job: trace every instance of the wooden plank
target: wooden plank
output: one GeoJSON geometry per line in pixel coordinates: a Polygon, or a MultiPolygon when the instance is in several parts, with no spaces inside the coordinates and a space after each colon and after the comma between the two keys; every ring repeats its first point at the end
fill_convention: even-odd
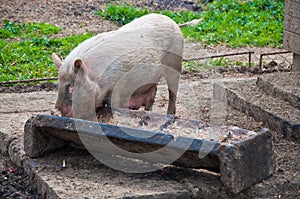
{"type": "Polygon", "coordinates": [[[300,35],[294,33],[287,30],[284,30],[284,48],[297,54],[300,55],[300,35]]]}
{"type": "Polygon", "coordinates": [[[300,18],[300,1],[298,0],[286,0],[285,3],[285,14],[291,16],[298,18],[300,18]]]}
{"type": "MultiPolygon", "coordinates": [[[[300,35],[300,18],[296,18],[289,15],[285,15],[284,20],[284,29],[290,32],[300,35]]],[[[300,12],[299,15],[300,17],[300,12]]]]}

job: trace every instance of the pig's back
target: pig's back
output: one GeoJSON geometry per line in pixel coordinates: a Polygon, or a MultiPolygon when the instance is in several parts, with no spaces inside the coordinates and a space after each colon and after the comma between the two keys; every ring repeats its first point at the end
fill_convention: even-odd
{"type": "Polygon", "coordinates": [[[70,61],[77,58],[83,59],[86,63],[91,62],[90,66],[100,63],[104,64],[107,62],[111,63],[112,60],[119,59],[124,55],[132,52],[141,54],[144,50],[151,49],[158,51],[167,51],[182,56],[183,46],[183,37],[180,29],[176,23],[168,17],[160,14],[148,14],[135,20],[115,31],[102,33],[87,40],[82,43],[73,50],[67,58],[70,61]]]}
{"type": "Polygon", "coordinates": [[[136,19],[117,30],[120,32],[136,31],[143,32],[150,32],[155,34],[156,35],[160,35],[165,31],[171,31],[175,34],[179,34],[182,35],[179,27],[173,20],[166,16],[159,14],[148,14],[136,19]]]}
{"type": "Polygon", "coordinates": [[[166,50],[172,51],[174,53],[180,54],[183,47],[183,36],[181,31],[178,25],[172,20],[168,17],[160,14],[149,14],[134,20],[128,24],[122,27],[117,31],[121,39],[123,39],[123,36],[129,39],[128,42],[136,41],[132,45],[131,43],[130,47],[141,47],[142,44],[145,47],[151,47],[166,50]]]}
{"type": "Polygon", "coordinates": [[[95,51],[110,55],[119,55],[133,51],[151,48],[158,50],[167,50],[172,52],[178,54],[182,55],[183,43],[183,36],[181,31],[178,25],[172,20],[168,17],[163,15],[157,14],[149,14],[134,20],[130,23],[122,27],[116,31],[109,32],[100,34],[93,38],[89,43],[90,48],[85,52],[89,53],[93,53],[95,51]]]}
{"type": "MultiPolygon", "coordinates": [[[[164,15],[156,14],[149,14],[137,19],[115,31],[102,33],[89,39],[82,43],[69,55],[72,60],[74,57],[83,59],[87,65],[94,68],[96,63],[98,70],[100,66],[106,68],[107,64],[111,64],[114,60],[126,59],[130,54],[139,55],[143,55],[144,52],[151,49],[162,55],[161,51],[166,51],[181,56],[183,52],[183,37],[180,29],[174,21],[164,15]]],[[[157,59],[161,59],[161,57],[157,57],[157,59]]]]}
{"type": "MultiPolygon", "coordinates": [[[[116,81],[123,75],[121,74],[136,66],[140,66],[144,63],[145,68],[141,69],[145,74],[148,66],[152,65],[147,63],[160,62],[166,54],[173,54],[182,58],[183,48],[183,37],[180,29],[174,21],[165,16],[157,14],[149,14],[137,19],[115,31],[102,33],[87,40],[74,49],[67,58],[70,62],[71,65],[78,58],[82,59],[88,67],[90,72],[89,75],[94,81],[98,81],[102,85],[107,86],[109,81],[110,83],[116,81]]],[[[181,71],[181,68],[175,70],[181,71]]],[[[154,71],[149,71],[149,73],[154,71]]]]}

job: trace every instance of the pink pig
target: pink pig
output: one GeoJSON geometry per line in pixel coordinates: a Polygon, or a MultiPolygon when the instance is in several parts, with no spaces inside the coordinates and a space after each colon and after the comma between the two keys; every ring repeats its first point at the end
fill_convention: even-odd
{"type": "Polygon", "coordinates": [[[158,14],[148,14],[135,20],[115,31],[102,33],[87,40],[76,47],[63,62],[54,52],[52,58],[59,71],[58,97],[56,103],[56,108],[60,111],[62,116],[80,118],[84,119],[98,108],[105,106],[134,109],[138,109],[143,105],[146,110],[150,110],[154,102],[157,88],[157,84],[161,77],[165,77],[167,83],[169,94],[168,114],[175,114],[176,109],[175,105],[180,75],[182,68],[183,46],[183,37],[180,27],[188,24],[177,25],[175,22],[166,16],[158,14]]]}

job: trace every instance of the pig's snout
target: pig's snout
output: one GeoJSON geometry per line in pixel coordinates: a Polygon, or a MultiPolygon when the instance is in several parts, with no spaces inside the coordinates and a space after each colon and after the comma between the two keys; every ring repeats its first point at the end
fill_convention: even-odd
{"type": "Polygon", "coordinates": [[[73,117],[72,106],[68,105],[64,105],[60,106],[56,106],[55,108],[59,110],[61,112],[61,116],[66,117],[73,117]]]}
{"type": "Polygon", "coordinates": [[[70,106],[65,106],[67,107],[63,107],[61,110],[62,116],[67,117],[73,117],[72,107],[70,106]]]}

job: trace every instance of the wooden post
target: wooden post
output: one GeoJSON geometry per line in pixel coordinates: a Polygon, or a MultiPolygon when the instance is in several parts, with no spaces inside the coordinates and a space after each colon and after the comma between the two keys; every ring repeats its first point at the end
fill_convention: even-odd
{"type": "Polygon", "coordinates": [[[292,71],[295,72],[300,72],[300,55],[295,53],[293,53],[293,58],[292,71]]]}
{"type": "Polygon", "coordinates": [[[300,1],[298,0],[286,0],[285,2],[285,6],[284,27],[284,48],[288,50],[293,52],[293,59],[292,70],[296,72],[296,71],[300,71],[300,20],[299,16],[300,10],[300,1]]]}

